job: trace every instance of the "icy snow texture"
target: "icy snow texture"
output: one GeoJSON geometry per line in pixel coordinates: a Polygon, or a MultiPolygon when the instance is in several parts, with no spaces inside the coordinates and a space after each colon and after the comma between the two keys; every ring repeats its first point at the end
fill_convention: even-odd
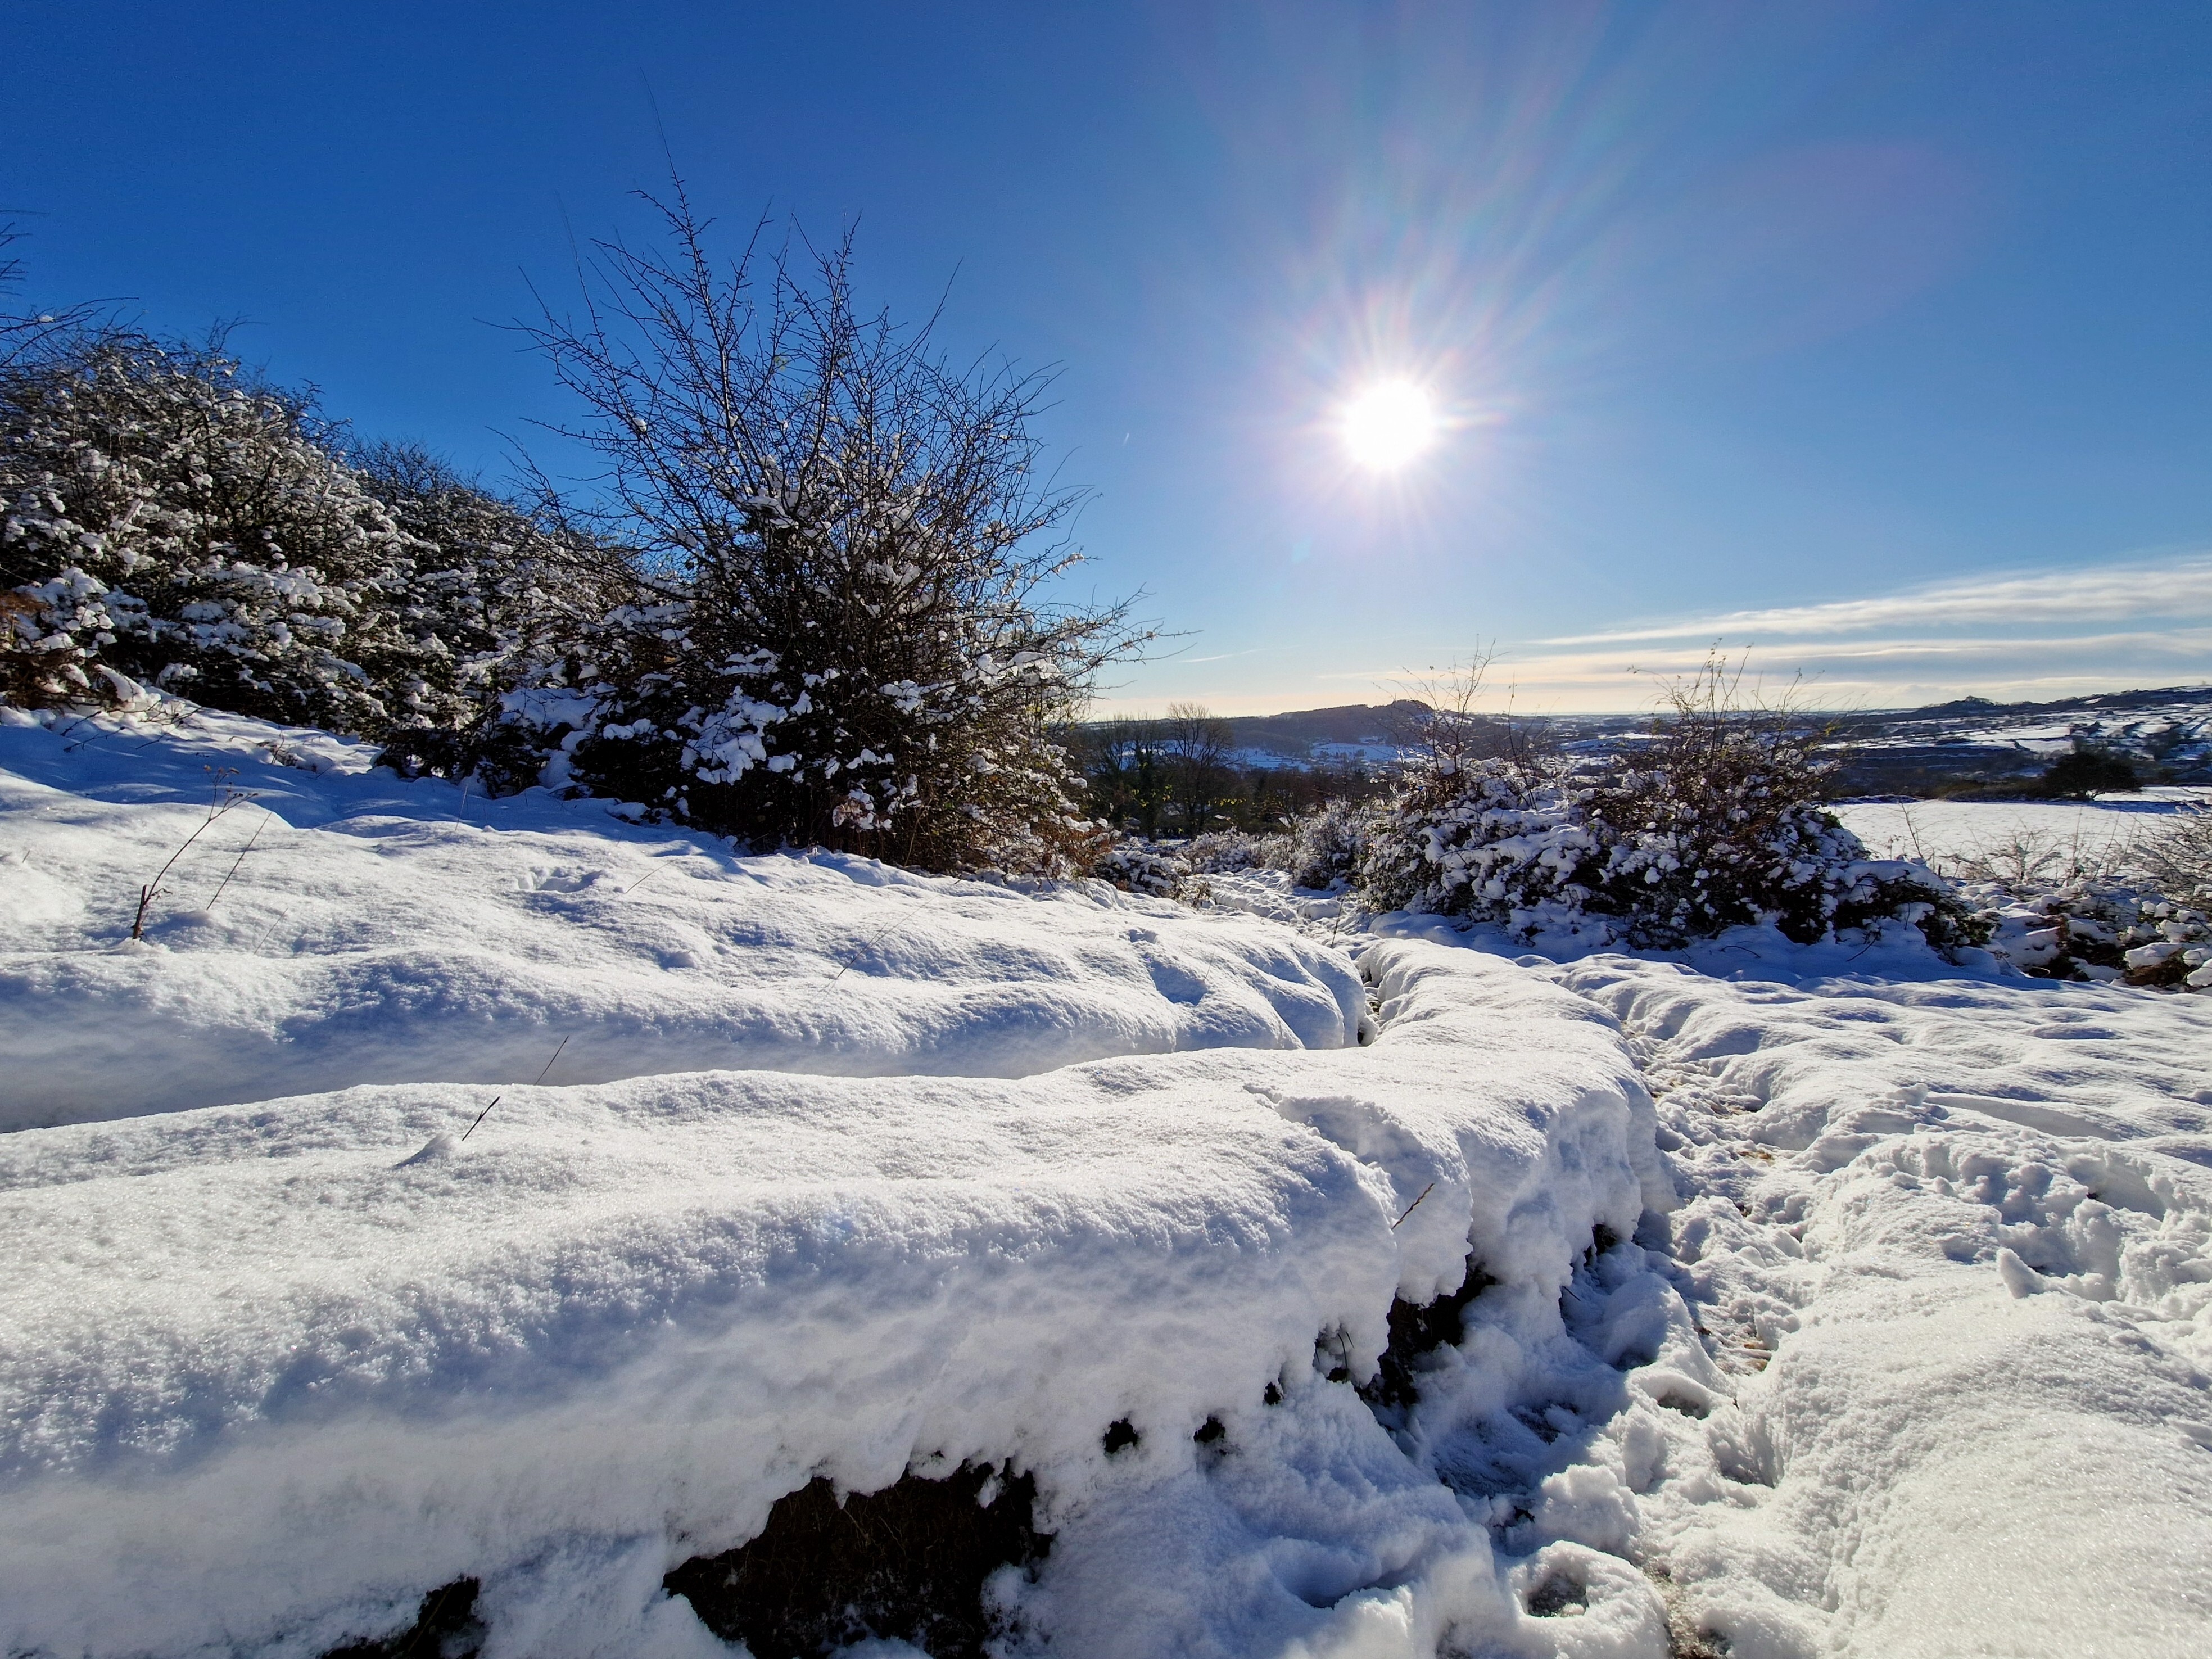
{"type": "Polygon", "coordinates": [[[1633,1553],[1668,1574],[1680,1626],[1725,1637],[1730,1656],[2197,1655],[2212,1627],[2212,1009],[2153,993],[2082,986],[1812,976],[1723,981],[1671,966],[1607,957],[1557,970],[1554,976],[1618,1013],[1648,1061],[1679,1172],[1697,1195],[1673,1218],[1670,1272],[1705,1337],[1702,1352],[1670,1330],[1656,1362],[1627,1378],[1638,1403],[1608,1425],[1596,1456],[1616,1466],[1637,1509],[1633,1553]]]}
{"type": "MultiPolygon", "coordinates": [[[[1029,895],[801,860],[738,860],[700,841],[598,825],[544,799],[462,807],[453,789],[348,775],[349,750],[295,750],[324,770],[242,769],[280,816],[208,921],[159,908],[152,948],[118,948],[129,889],[200,816],[178,799],[251,724],[213,720],[118,759],[46,730],[6,731],[9,889],[46,906],[13,967],[0,1073],[70,1123],[0,1135],[0,1229],[20,1267],[0,1281],[0,1642],[9,1651],[305,1654],[401,1626],[428,1586],[477,1575],[492,1656],[720,1652],[659,1575],[757,1532],[774,1500],[818,1473],[862,1491],[975,1457],[1034,1469],[1057,1542],[1024,1612],[1067,1655],[1430,1654],[1443,1637],[1499,1653],[1659,1654],[1657,1598],[1625,1564],[1586,1567],[1588,1610],[1566,1621],[1528,1615],[1484,1527],[1325,1368],[1371,1375],[1394,1296],[1424,1300],[1460,1284],[1469,1251],[1522,1299],[1534,1343],[1595,1227],[1626,1233],[1671,1197],[1653,1149],[1650,1103],[1607,1018],[1582,999],[1498,960],[1413,942],[1376,945],[1368,961],[1388,1023],[1370,1047],[1352,1046],[1366,993],[1342,957],[1254,919],[1201,917],[1090,889],[1029,895]],[[512,1079],[569,1031],[580,1069],[655,1073],[539,1086],[512,1079]],[[286,1066],[317,1080],[353,1066],[412,1073],[334,1091],[251,1099],[286,1066]],[[799,1069],[833,1039],[841,1071],[964,1063],[969,1076],[827,1076],[799,1069]],[[704,963],[653,980],[690,1024],[661,1014],[642,977],[672,939],[704,963]],[[776,1042],[732,1040],[732,1008],[765,1008],[776,1042]],[[498,1107],[469,1133],[493,1089],[436,1073],[466,1063],[500,1080],[498,1107]],[[1109,1459],[1101,1433],[1127,1417],[1142,1442],[1109,1459]],[[1066,1012],[1048,1045],[1026,1011],[1053,999],[1066,1012]],[[625,899],[585,891],[660,872],[625,899]],[[1212,1449],[1191,1439],[1209,1415],[1228,1430],[1212,1449]]],[[[211,887],[253,808],[189,883],[211,887]]]]}

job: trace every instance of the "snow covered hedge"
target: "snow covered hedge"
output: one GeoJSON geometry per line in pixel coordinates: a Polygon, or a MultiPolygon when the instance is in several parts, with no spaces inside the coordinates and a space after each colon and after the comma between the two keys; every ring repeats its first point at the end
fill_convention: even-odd
{"type": "Polygon", "coordinates": [[[595,793],[754,846],[823,846],[929,869],[1081,873],[1106,840],[1078,805],[1081,786],[1058,738],[1102,664],[1133,653],[1150,635],[1120,606],[1060,603],[1049,590],[1079,557],[1060,536],[1075,498],[1037,483],[1039,376],[955,370],[916,332],[855,311],[843,246],[812,267],[715,264],[678,192],[666,255],[605,245],[580,321],[547,314],[536,339],[587,415],[574,436],[607,462],[589,509],[540,489],[527,507],[487,493],[408,447],[355,449],[307,397],[259,380],[224,352],[82,322],[35,337],[0,367],[0,701],[24,709],[122,706],[148,684],[210,708],[378,738],[396,770],[471,779],[494,795],[544,783],[595,793]]]}
{"type": "Polygon", "coordinates": [[[1753,737],[1727,767],[1656,763],[1607,775],[1589,773],[1551,758],[1436,757],[1413,769],[1376,820],[1359,872],[1362,893],[1376,909],[1414,909],[1486,921],[1522,938],[1668,948],[1739,925],[1771,925],[1801,943],[1892,920],[1913,924],[1939,947],[1976,942],[1976,920],[1939,875],[1910,861],[1876,860],[1810,797],[1793,788],[1793,767],[1759,763],[1768,741],[1753,737]]]}
{"type": "Polygon", "coordinates": [[[219,347],[163,343],[131,331],[97,329],[63,334],[0,371],[0,695],[21,708],[126,702],[143,681],[220,708],[362,734],[454,727],[477,717],[483,695],[556,591],[573,591],[573,580],[548,579],[562,550],[550,530],[508,504],[421,465],[408,477],[400,451],[365,469],[348,462],[340,430],[319,416],[308,398],[259,381],[219,347]]]}

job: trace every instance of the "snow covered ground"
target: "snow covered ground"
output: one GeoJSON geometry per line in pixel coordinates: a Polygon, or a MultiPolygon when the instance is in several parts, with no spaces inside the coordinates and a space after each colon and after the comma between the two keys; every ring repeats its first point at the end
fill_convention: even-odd
{"type": "Polygon", "coordinates": [[[2212,790],[2182,787],[2148,789],[2138,794],[2107,796],[2087,802],[1972,800],[1865,801],[1840,803],[1833,811],[1877,857],[1918,859],[1951,872],[1972,863],[2013,872],[2043,860],[2053,877],[2076,865],[2093,870],[2123,857],[2130,847],[2171,820],[2173,813],[2212,799],[2212,790]]]}
{"type": "Polygon", "coordinates": [[[663,1575],[757,1534],[775,1500],[821,1474],[852,1492],[982,1462],[1031,1473],[1050,1549],[1036,1573],[994,1582],[1009,1656],[2194,1655],[2212,1620],[2212,1001],[1960,971],[1901,945],[1800,950],[1748,934],[1676,961],[1508,958],[1411,918],[1356,937],[1329,900],[1253,890],[1239,914],[1203,914],[1085,884],[1037,890],[920,878],[827,856],[761,858],[536,793],[492,804],[373,771],[355,745],[209,714],[182,724],[0,725],[0,1641],[11,1654],[309,1656],[404,1629],[428,1589],[474,1577],[487,1656],[727,1654],[663,1575]],[[204,823],[165,878],[131,941],[141,885],[204,823]],[[1462,1333],[1422,1322],[1437,1297],[1466,1304],[1462,1333]]]}

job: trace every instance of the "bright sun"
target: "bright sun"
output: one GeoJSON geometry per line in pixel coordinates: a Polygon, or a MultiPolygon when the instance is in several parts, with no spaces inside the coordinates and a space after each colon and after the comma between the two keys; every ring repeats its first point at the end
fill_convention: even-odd
{"type": "Polygon", "coordinates": [[[1394,380],[1377,383],[1360,393],[1346,409],[1341,418],[1342,435],[1353,459],[1364,467],[1380,471],[1398,470],[1431,447],[1440,434],[1441,422],[1428,393],[1410,381],[1394,380]]]}

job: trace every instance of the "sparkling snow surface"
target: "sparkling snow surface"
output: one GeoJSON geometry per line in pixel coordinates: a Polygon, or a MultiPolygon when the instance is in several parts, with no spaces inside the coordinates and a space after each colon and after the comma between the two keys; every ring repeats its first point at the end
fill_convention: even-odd
{"type": "Polygon", "coordinates": [[[1330,945],[1339,906],[1252,884],[1248,915],[1203,915],[1085,884],[1036,890],[911,877],[849,859],[759,858],[536,793],[492,804],[370,771],[357,746],[206,714],[170,729],[125,721],[0,729],[0,1646],[13,1654],[306,1656],[404,1627],[428,1588],[477,1576],[489,1658],[725,1654],[661,1575],[753,1535],[775,1498],[820,1473],[857,1492],[975,1458],[1033,1470],[1053,1547],[1035,1583],[1008,1585],[1012,1656],[1429,1656],[2198,1655],[2212,1607],[2212,1000],[1964,973],[1896,941],[1799,949],[1749,933],[1674,961],[1507,959],[1419,918],[1330,945]],[[1372,1378],[1394,1296],[1418,1304],[1458,1287],[1470,1259],[1486,1277],[1459,1343],[1419,1361],[1419,1403],[1371,1407],[1332,1371],[1372,1378]],[[139,888],[206,817],[212,766],[260,795],[209,826],[127,939],[139,888]],[[1142,1439],[1109,1456],[1101,1436],[1125,1417],[1142,1439]]]}

